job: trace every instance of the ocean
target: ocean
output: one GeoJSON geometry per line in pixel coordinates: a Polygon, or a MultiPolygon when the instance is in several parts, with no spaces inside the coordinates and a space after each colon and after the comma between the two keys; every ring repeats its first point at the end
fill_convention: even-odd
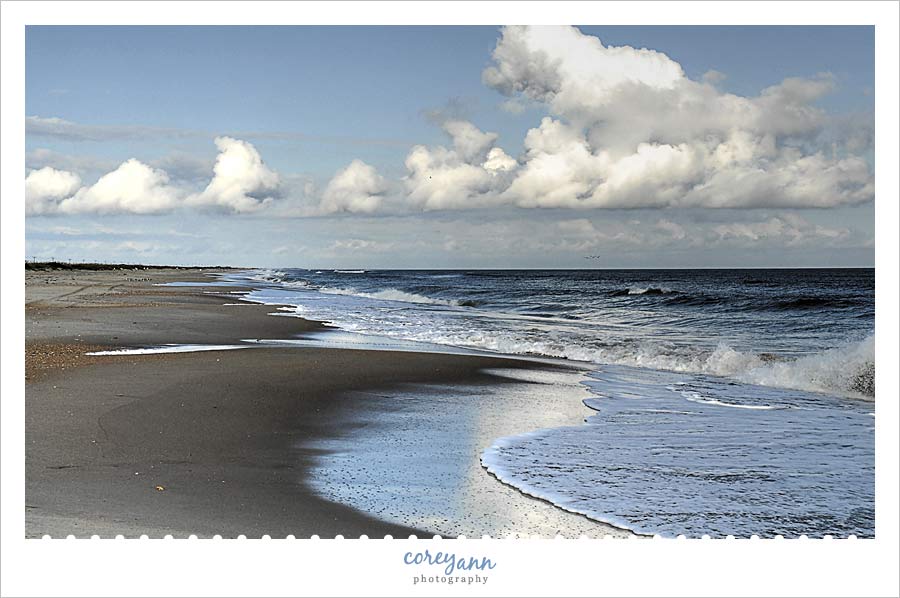
{"type": "MultiPolygon", "coordinates": [[[[278,313],[329,322],[350,337],[415,350],[473,351],[565,361],[580,364],[584,422],[539,428],[496,438],[479,449],[481,466],[505,484],[571,512],[644,534],[702,536],[874,536],[874,269],[683,270],[419,271],[282,269],[250,271],[233,278],[254,286],[248,300],[280,306],[278,313]]],[[[333,484],[323,483],[323,493],[354,503],[344,484],[339,497],[333,484]]],[[[503,403],[509,420],[516,419],[516,401],[503,403]]],[[[355,506],[378,510],[364,500],[355,506]]]]}

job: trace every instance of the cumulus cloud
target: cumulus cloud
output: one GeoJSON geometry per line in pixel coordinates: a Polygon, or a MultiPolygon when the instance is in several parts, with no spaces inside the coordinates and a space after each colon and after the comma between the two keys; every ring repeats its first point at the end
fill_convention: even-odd
{"type": "Polygon", "coordinates": [[[113,213],[126,212],[140,214],[148,214],[169,211],[178,205],[181,192],[176,188],[169,185],[169,177],[164,171],[152,168],[133,158],[123,163],[115,170],[102,176],[94,185],[81,188],[71,196],[64,199],[58,204],[58,211],[64,213],[113,213]]]}
{"type": "Polygon", "coordinates": [[[25,180],[25,204],[26,214],[42,214],[51,212],[56,210],[59,201],[74,194],[81,185],[81,179],[76,173],[55,169],[51,167],[44,167],[28,173],[25,180]]]}
{"type": "Polygon", "coordinates": [[[253,145],[245,141],[228,137],[216,137],[215,143],[219,151],[214,168],[214,176],[202,193],[189,196],[186,200],[186,205],[220,208],[234,213],[254,212],[272,201],[277,194],[280,182],[279,175],[265,165],[259,153],[253,145]]]}
{"type": "MultiPolygon", "coordinates": [[[[724,92],[715,87],[726,75],[711,70],[696,81],[687,76],[681,65],[659,50],[610,45],[573,27],[505,26],[481,80],[505,96],[504,109],[516,113],[541,109],[546,115],[527,132],[521,153],[512,157],[501,147],[498,133],[483,130],[465,117],[460,99],[427,115],[449,138],[445,145],[414,145],[405,157],[406,175],[399,181],[388,181],[367,163],[355,159],[322,187],[283,176],[268,167],[252,143],[224,135],[214,140],[219,150],[211,180],[202,188],[203,160],[160,160],[147,165],[132,159],[90,187],[75,190],[70,184],[77,167],[36,174],[26,195],[30,214],[58,211],[159,212],[182,206],[246,213],[268,210],[275,216],[318,216],[343,212],[360,213],[473,209],[500,206],[585,209],[696,208],[750,209],[825,208],[863,204],[874,200],[873,176],[866,156],[874,136],[868,115],[833,116],[820,107],[819,100],[836,89],[836,79],[828,73],[786,79],[749,97],[724,92]]],[[[159,129],[87,126],[52,118],[26,117],[27,133],[73,140],[118,139],[175,133],[159,129]]],[[[676,235],[676,229],[660,227],[656,230],[676,235]]],[[[31,163],[59,168],[61,163],[31,163]]]]}
{"type": "Polygon", "coordinates": [[[427,210],[460,209],[500,204],[502,200],[499,194],[507,184],[508,175],[518,164],[500,148],[495,146],[498,137],[496,133],[484,132],[468,121],[452,120],[444,123],[442,127],[450,138],[453,149],[442,146],[428,147],[420,145],[413,148],[404,162],[408,172],[405,181],[408,202],[413,206],[427,210]]]}
{"type": "MultiPolygon", "coordinates": [[[[184,160],[181,166],[173,164],[174,156],[156,162],[173,168],[182,184],[173,184],[167,170],[149,165],[135,159],[129,159],[110,172],[103,175],[92,185],[82,186],[80,175],[73,172],[46,167],[29,171],[25,183],[26,212],[30,214],[74,213],[118,213],[151,214],[172,211],[186,206],[219,208],[233,213],[253,212],[268,204],[278,193],[280,182],[278,174],[266,167],[256,149],[248,142],[221,136],[215,140],[220,152],[213,167],[213,176],[202,192],[193,192],[183,183],[198,179],[204,162],[200,160],[184,160]]],[[[39,157],[50,155],[41,153],[39,157]]]]}
{"type": "Polygon", "coordinates": [[[498,137],[497,133],[485,133],[468,121],[452,120],[444,123],[443,128],[451,138],[454,148],[461,160],[467,163],[479,163],[484,161],[489,150],[494,144],[498,137]]]}
{"type": "Polygon", "coordinates": [[[372,213],[379,209],[384,198],[384,194],[387,190],[387,184],[384,178],[378,174],[375,168],[359,160],[354,160],[345,168],[339,171],[330,181],[323,192],[320,207],[322,212],[327,213],[341,212],[372,213]]]}
{"type": "Polygon", "coordinates": [[[505,193],[508,200],[523,207],[770,207],[827,207],[862,203],[873,199],[872,176],[864,159],[848,154],[861,143],[847,144],[842,156],[822,148],[802,150],[818,137],[830,119],[814,102],[835,88],[834,77],[824,73],[811,78],[789,78],[751,98],[719,92],[711,83],[722,79],[721,74],[708,73],[702,82],[688,79],[680,65],[659,51],[609,46],[573,27],[506,27],[493,53],[493,64],[483,71],[483,82],[507,95],[545,104],[551,115],[526,136],[524,165],[505,193]]]}
{"type": "Polygon", "coordinates": [[[493,147],[488,152],[485,160],[482,164],[482,167],[489,172],[496,174],[513,170],[518,165],[516,160],[506,154],[502,148],[498,147],[493,147]]]}

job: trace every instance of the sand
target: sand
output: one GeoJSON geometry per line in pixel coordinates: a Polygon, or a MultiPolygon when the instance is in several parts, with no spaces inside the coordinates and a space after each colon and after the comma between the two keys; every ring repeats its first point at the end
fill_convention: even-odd
{"type": "MultiPolygon", "coordinates": [[[[531,368],[532,362],[479,356],[324,348],[277,348],[256,346],[239,350],[128,356],[88,356],[86,352],[173,343],[233,344],[245,339],[285,339],[323,330],[323,324],[298,318],[272,317],[273,306],[232,306],[235,288],[154,286],[165,281],[209,281],[213,271],[27,272],[26,278],[26,536],[78,536],[200,536],[295,537],[430,536],[432,532],[380,520],[346,506],[320,498],[308,488],[309,472],[317,454],[311,441],[346,434],[339,423],[374,391],[436,384],[479,385],[502,382],[482,371],[488,368],[531,368]]],[[[522,496],[542,510],[556,507],[522,496]]]]}

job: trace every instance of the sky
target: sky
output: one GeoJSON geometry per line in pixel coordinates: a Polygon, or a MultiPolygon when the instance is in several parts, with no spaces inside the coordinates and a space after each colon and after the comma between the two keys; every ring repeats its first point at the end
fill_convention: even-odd
{"type": "Polygon", "coordinates": [[[141,263],[334,268],[527,268],[870,267],[874,265],[874,31],[866,27],[31,27],[26,30],[26,254],[29,258],[141,263]]]}

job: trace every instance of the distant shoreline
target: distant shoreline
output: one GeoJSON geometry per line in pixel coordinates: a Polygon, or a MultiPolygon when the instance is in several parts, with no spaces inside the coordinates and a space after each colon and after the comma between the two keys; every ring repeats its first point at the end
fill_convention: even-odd
{"type": "Polygon", "coordinates": [[[103,271],[126,270],[220,270],[233,270],[241,268],[230,266],[181,266],[146,264],[112,263],[78,262],[52,261],[25,261],[25,271],[44,271],[51,270],[74,271],[103,271]]]}

